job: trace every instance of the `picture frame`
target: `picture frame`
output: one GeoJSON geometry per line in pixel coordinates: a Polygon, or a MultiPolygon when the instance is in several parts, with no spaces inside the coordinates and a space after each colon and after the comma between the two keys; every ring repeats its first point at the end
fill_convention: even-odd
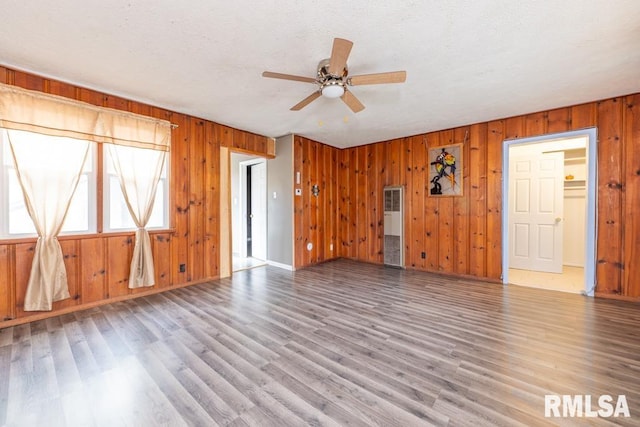
{"type": "Polygon", "coordinates": [[[442,146],[434,147],[428,149],[429,190],[428,195],[432,197],[448,197],[463,196],[463,144],[451,144],[442,146]]]}

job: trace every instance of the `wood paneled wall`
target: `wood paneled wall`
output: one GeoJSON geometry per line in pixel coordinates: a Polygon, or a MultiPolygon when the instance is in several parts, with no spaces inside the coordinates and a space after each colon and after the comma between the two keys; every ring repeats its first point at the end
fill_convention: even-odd
{"type": "Polygon", "coordinates": [[[60,237],[72,298],[55,303],[52,313],[23,312],[23,303],[36,239],[25,239],[0,242],[0,326],[94,305],[173,287],[197,283],[219,277],[219,238],[221,225],[219,221],[220,147],[225,146],[233,149],[267,157],[273,157],[274,144],[272,139],[224,126],[208,121],[180,114],[30,74],[0,67],[0,82],[62,96],[94,104],[168,120],[177,126],[172,132],[170,230],[151,234],[156,272],[156,286],[131,291],[128,287],[129,266],[134,242],[134,233],[101,233],[88,236],[60,237]],[[185,264],[186,270],[180,273],[179,264],[185,264]]]}
{"type": "Polygon", "coordinates": [[[337,195],[337,183],[338,171],[337,162],[339,149],[298,136],[294,136],[294,187],[301,189],[301,196],[294,195],[294,267],[299,268],[336,258],[338,253],[337,209],[338,204],[337,195]],[[314,184],[319,186],[319,196],[314,196],[310,190],[314,184]],[[300,184],[295,184],[295,175],[300,172],[300,184]],[[311,250],[306,249],[310,242],[313,246],[311,250]]]}
{"type": "Polygon", "coordinates": [[[597,126],[598,138],[597,237],[597,296],[640,298],[640,162],[640,94],[627,96],[435,132],[342,150],[338,153],[339,163],[337,182],[338,203],[338,256],[374,263],[382,263],[382,191],[386,185],[403,185],[405,189],[405,263],[407,268],[495,280],[500,280],[501,268],[502,147],[505,139],[534,136],[597,126]],[[427,195],[429,191],[427,157],[428,148],[453,143],[464,143],[464,197],[432,198],[427,195]],[[421,258],[421,252],[426,252],[426,259],[421,258]]]}
{"type": "MultiPolygon", "coordinates": [[[[503,139],[541,135],[596,126],[598,130],[597,275],[597,296],[640,299],[640,215],[636,212],[640,204],[640,93],[591,103],[429,133],[343,150],[296,136],[294,140],[294,173],[301,172],[301,195],[294,197],[295,268],[341,257],[376,263],[382,263],[383,186],[405,185],[406,263],[408,268],[497,280],[501,274],[501,214],[502,145],[503,139]],[[464,196],[457,198],[428,198],[427,148],[452,143],[464,143],[464,196]],[[321,187],[318,198],[310,193],[314,183],[321,187]],[[309,241],[314,247],[307,251],[309,241]]],[[[214,123],[22,72],[0,67],[0,82],[168,120],[177,125],[172,134],[171,169],[171,230],[151,234],[158,280],[155,288],[131,291],[127,285],[134,233],[113,233],[61,238],[72,298],[55,303],[50,315],[173,287],[202,282],[219,277],[219,222],[220,146],[272,158],[275,150],[271,139],[214,123]],[[186,264],[186,272],[180,272],[179,264],[186,264]]],[[[0,326],[43,316],[21,310],[35,243],[34,238],[0,242],[0,326]]]]}

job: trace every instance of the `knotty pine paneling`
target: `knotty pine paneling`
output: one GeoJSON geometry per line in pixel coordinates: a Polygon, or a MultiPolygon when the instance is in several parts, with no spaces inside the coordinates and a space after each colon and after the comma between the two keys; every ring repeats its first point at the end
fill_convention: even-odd
{"type": "Polygon", "coordinates": [[[524,120],[525,134],[532,135],[538,135],[548,133],[547,131],[548,125],[547,127],[548,112],[543,112],[541,113],[536,113],[525,115],[524,120]]]}
{"type": "Polygon", "coordinates": [[[156,286],[159,288],[165,288],[172,285],[171,278],[171,242],[172,238],[171,233],[155,233],[150,236],[152,245],[155,273],[156,286]]]}
{"type": "Polygon", "coordinates": [[[357,151],[356,161],[357,169],[355,170],[356,190],[356,208],[354,214],[356,225],[356,253],[359,258],[369,259],[367,239],[374,236],[370,236],[370,229],[367,223],[367,217],[368,211],[373,210],[374,206],[369,199],[367,178],[367,171],[369,159],[368,156],[368,150],[369,146],[364,146],[362,149],[357,151]]]}
{"type": "Polygon", "coordinates": [[[206,150],[204,121],[200,120],[191,120],[189,139],[190,142],[189,146],[190,150],[188,164],[189,176],[188,180],[189,186],[188,230],[191,237],[188,241],[188,252],[187,259],[191,260],[187,270],[188,274],[187,281],[192,281],[194,277],[204,277],[204,220],[205,188],[206,150]]]}
{"type": "Polygon", "coordinates": [[[230,138],[223,139],[222,146],[228,147],[235,151],[255,155],[259,155],[268,158],[275,158],[275,141],[273,138],[269,138],[237,129],[227,128],[226,132],[231,133],[230,138]]]}
{"type": "Polygon", "coordinates": [[[21,72],[12,72],[13,78],[11,84],[22,87],[26,89],[40,91],[44,91],[45,85],[45,79],[39,76],[21,72]]]}
{"type": "MultiPolygon", "coordinates": [[[[13,240],[0,244],[0,325],[24,321],[91,306],[148,292],[217,278],[219,274],[219,242],[221,225],[219,221],[220,147],[226,146],[238,151],[269,157],[274,156],[274,145],[272,139],[196,118],[31,74],[0,67],[0,82],[62,96],[96,105],[123,110],[167,120],[176,125],[172,132],[172,149],[170,155],[170,230],[151,233],[151,237],[156,275],[155,287],[135,290],[128,289],[129,266],[134,243],[134,233],[96,234],[88,236],[65,236],[60,238],[67,270],[71,299],[54,303],[54,310],[50,313],[23,312],[24,298],[32,261],[35,239],[13,240]],[[185,264],[185,272],[179,272],[179,264],[185,264]]],[[[335,170],[327,181],[328,194],[333,194],[335,170]]],[[[330,212],[336,204],[333,200],[326,217],[333,217],[330,212]]],[[[337,156],[337,151],[331,147],[330,153],[337,156]]]]}
{"type": "MultiPolygon", "coordinates": [[[[15,317],[15,304],[12,302],[15,301],[15,290],[13,273],[14,271],[15,257],[14,253],[15,247],[14,245],[0,245],[0,322],[10,319],[15,317]]],[[[0,78],[2,75],[2,69],[0,69],[0,78]]]]}
{"type": "Polygon", "coordinates": [[[383,157],[384,143],[370,146],[371,150],[367,178],[368,188],[368,192],[373,208],[368,211],[367,219],[373,238],[369,239],[368,244],[369,255],[372,260],[379,263],[383,261],[383,220],[380,219],[384,212],[384,199],[383,192],[379,190],[377,176],[383,176],[382,166],[381,165],[383,157]]]}
{"type": "Polygon", "coordinates": [[[349,256],[351,244],[350,237],[350,233],[352,229],[350,226],[350,194],[349,190],[350,186],[350,176],[348,172],[350,168],[350,152],[346,150],[342,150],[336,154],[339,159],[338,174],[341,177],[338,181],[338,198],[339,204],[337,208],[338,212],[338,234],[337,232],[338,243],[335,249],[340,256],[349,256]]]}
{"type": "Polygon", "coordinates": [[[357,150],[350,150],[346,152],[348,159],[346,160],[351,169],[347,170],[347,185],[348,203],[345,207],[348,231],[344,238],[346,242],[345,248],[348,249],[347,256],[356,257],[357,259],[357,248],[358,244],[357,239],[357,205],[358,201],[357,194],[357,187],[358,183],[357,176],[357,150]]]}
{"type": "Polygon", "coordinates": [[[220,273],[219,268],[219,263],[214,263],[207,261],[212,259],[216,260],[220,259],[219,247],[220,247],[219,237],[220,223],[218,212],[220,204],[220,144],[216,143],[216,125],[210,122],[205,122],[205,141],[204,166],[205,186],[204,211],[206,215],[204,227],[204,251],[203,255],[204,263],[204,277],[218,277],[220,273]]]}
{"type": "Polygon", "coordinates": [[[568,131],[571,127],[571,111],[566,108],[551,110],[547,112],[546,122],[547,128],[547,133],[552,133],[563,132],[568,131]]]}
{"type": "Polygon", "coordinates": [[[597,111],[598,104],[596,101],[591,103],[578,105],[564,109],[569,111],[570,117],[569,121],[572,124],[568,130],[572,130],[585,128],[597,125],[598,115],[598,109],[597,111]]]}
{"type": "MultiPolygon", "coordinates": [[[[409,185],[419,193],[410,196],[412,209],[406,215],[412,222],[412,234],[421,234],[406,248],[417,269],[467,275],[495,280],[501,277],[501,217],[502,141],[506,138],[524,137],[597,126],[599,138],[598,184],[597,295],[640,298],[639,268],[634,261],[640,252],[638,237],[640,218],[634,212],[638,203],[640,168],[638,157],[640,150],[638,94],[431,133],[342,150],[297,137],[294,146],[294,170],[303,172],[303,195],[294,199],[296,268],[341,256],[376,263],[382,263],[382,210],[380,196],[385,185],[409,185]],[[425,153],[428,148],[460,140],[469,128],[469,137],[465,151],[465,196],[452,204],[427,196],[428,183],[407,149],[415,150],[419,140],[423,141],[425,153]],[[321,194],[313,210],[307,185],[312,181],[321,183],[321,194]],[[306,144],[306,150],[317,146],[315,166],[302,162],[302,146],[306,144]],[[315,238],[316,253],[306,253],[306,243],[315,238]],[[453,226],[441,225],[441,219],[452,216],[453,226]],[[418,254],[424,250],[428,257],[423,261],[418,254]],[[328,249],[333,242],[333,253],[328,249]]],[[[172,131],[170,214],[171,232],[152,235],[159,287],[182,285],[217,277],[219,265],[219,201],[217,197],[219,150],[221,146],[268,157],[273,155],[272,140],[222,125],[148,106],[91,90],[0,67],[0,82],[68,97],[97,105],[138,112],[169,120],[178,126],[172,131]],[[192,204],[199,204],[200,217],[190,213],[192,204]],[[197,165],[197,176],[192,178],[191,165],[197,165]],[[191,130],[203,122],[204,132],[191,130]],[[186,273],[179,272],[179,263],[186,264],[186,273]]],[[[128,262],[117,251],[123,251],[121,236],[96,235],[69,240],[65,247],[70,257],[65,260],[74,277],[69,280],[76,299],[63,303],[81,308],[115,298],[112,294],[127,296],[128,262]]],[[[34,241],[0,244],[0,286],[0,319],[20,317],[26,321],[35,314],[22,312],[34,241]]]]}
{"type": "Polygon", "coordinates": [[[52,309],[56,310],[78,305],[80,302],[80,284],[79,245],[79,240],[63,240],[59,242],[62,250],[67,277],[68,287],[70,298],[55,302],[52,309]]]}
{"type": "MultiPolygon", "coordinates": [[[[454,207],[454,198],[446,197],[437,199],[438,211],[439,245],[436,251],[427,251],[437,255],[438,263],[438,270],[445,272],[454,272],[454,237],[457,232],[454,228],[453,218],[455,213],[453,209],[454,207]]],[[[454,143],[453,134],[453,130],[449,130],[439,132],[439,146],[448,145],[454,143]]],[[[418,232],[416,229],[414,232],[418,232]]]]}
{"type": "Polygon", "coordinates": [[[404,195],[404,202],[405,210],[404,214],[405,234],[405,264],[414,268],[418,267],[416,264],[418,257],[415,252],[418,247],[417,243],[422,241],[421,239],[420,232],[417,227],[421,227],[418,217],[419,207],[416,202],[422,203],[422,198],[419,194],[419,189],[420,185],[418,176],[415,169],[417,159],[424,156],[419,156],[419,151],[414,145],[414,138],[409,137],[404,139],[404,148],[403,152],[405,169],[403,169],[404,177],[402,184],[405,188],[404,195]],[[416,186],[416,191],[413,190],[416,186]]]}
{"type": "Polygon", "coordinates": [[[15,288],[14,296],[15,300],[14,303],[16,317],[21,318],[29,314],[24,311],[24,300],[33,258],[33,254],[35,249],[35,242],[31,242],[27,243],[22,243],[14,244],[15,257],[14,262],[14,282],[13,284],[15,288]]]}
{"type": "Polygon", "coordinates": [[[487,123],[470,126],[469,133],[469,154],[465,166],[468,171],[469,191],[468,195],[469,205],[469,269],[468,274],[478,277],[486,277],[486,224],[487,200],[486,196],[487,190],[487,123]]]}
{"type": "Polygon", "coordinates": [[[599,165],[598,176],[598,190],[597,227],[599,236],[607,236],[598,240],[598,249],[596,269],[598,280],[598,292],[610,294],[621,294],[623,259],[622,251],[623,235],[622,212],[623,166],[622,121],[623,103],[618,99],[611,99],[598,103],[598,135],[599,139],[598,152],[599,165]]]}
{"type": "Polygon", "coordinates": [[[171,225],[175,231],[171,247],[172,283],[184,283],[190,281],[190,272],[191,264],[188,259],[189,253],[189,239],[192,237],[189,232],[190,189],[189,174],[189,159],[191,155],[192,143],[190,138],[191,118],[184,116],[172,117],[172,122],[178,125],[172,132],[171,173],[171,178],[173,193],[172,197],[173,203],[173,212],[171,225]],[[181,272],[179,268],[180,264],[185,264],[185,271],[181,272]]]}
{"type": "Polygon", "coordinates": [[[320,201],[326,199],[328,194],[320,192],[318,196],[313,196],[311,190],[312,185],[320,185],[321,177],[321,165],[318,161],[318,150],[322,144],[313,144],[309,142],[305,144],[307,154],[303,159],[309,164],[305,174],[307,185],[303,190],[303,198],[308,217],[314,219],[308,223],[308,242],[312,243],[312,249],[306,251],[307,257],[303,257],[306,265],[317,264],[320,260],[320,248],[324,247],[324,242],[320,243],[318,229],[322,219],[319,207],[320,201]]]}
{"type": "Polygon", "coordinates": [[[129,294],[128,281],[129,283],[130,261],[133,252],[134,242],[134,235],[118,235],[106,238],[106,258],[107,298],[121,297],[129,294]]]}
{"type": "Polygon", "coordinates": [[[632,297],[640,297],[640,239],[640,191],[640,94],[626,97],[623,107],[625,116],[623,139],[624,144],[622,155],[624,160],[625,180],[623,195],[623,203],[624,209],[623,213],[624,234],[624,257],[622,261],[623,271],[621,294],[632,297]]]}
{"type": "MultiPolygon", "coordinates": [[[[301,196],[294,195],[294,268],[299,268],[336,258],[338,242],[334,237],[338,226],[334,221],[338,216],[336,197],[343,197],[342,190],[337,181],[338,169],[347,167],[342,162],[338,162],[339,150],[335,148],[295,135],[293,156],[294,162],[294,186],[301,189],[301,196]],[[319,185],[320,192],[317,197],[312,195],[311,189],[313,185],[319,185]],[[300,184],[295,184],[298,171],[300,175],[300,184]],[[312,250],[307,249],[308,242],[313,244],[312,250]],[[329,250],[332,244],[334,251],[329,250]]],[[[340,229],[348,230],[347,226],[343,224],[340,229]]]]}
{"type": "Polygon", "coordinates": [[[374,263],[383,262],[377,253],[360,249],[362,243],[367,242],[368,248],[382,247],[382,235],[371,225],[384,218],[374,194],[381,195],[385,185],[404,185],[405,191],[405,264],[408,268],[496,280],[501,280],[502,222],[502,152],[504,139],[529,137],[596,126],[598,133],[597,236],[596,295],[640,300],[640,268],[635,261],[640,253],[640,217],[636,212],[640,202],[640,94],[627,96],[508,118],[341,150],[337,182],[340,204],[338,208],[339,228],[339,256],[374,263]],[[428,196],[427,173],[422,170],[428,148],[453,143],[464,143],[464,196],[455,198],[433,198],[428,196]],[[366,176],[366,183],[361,182],[361,170],[374,163],[379,173],[366,176]],[[419,257],[423,250],[427,256],[425,261],[419,257]]]}
{"type": "MultiPolygon", "coordinates": [[[[457,197],[453,198],[453,223],[454,235],[452,239],[454,243],[453,252],[454,271],[458,274],[463,275],[469,275],[469,257],[471,241],[469,211],[470,197],[469,162],[463,162],[462,168],[456,171],[459,175],[463,177],[463,197],[457,197]]],[[[463,159],[469,159],[470,155],[469,131],[469,127],[461,127],[454,130],[454,144],[462,144],[463,159]]]]}
{"type": "Polygon", "coordinates": [[[502,184],[502,143],[505,138],[504,120],[488,122],[487,133],[487,178],[486,233],[487,244],[486,255],[486,264],[487,278],[496,280],[501,278],[502,272],[501,260],[502,242],[502,192],[501,188],[502,184]]]}
{"type": "Polygon", "coordinates": [[[214,133],[214,142],[220,146],[229,148],[233,147],[233,128],[228,127],[223,125],[216,124],[213,129],[214,133]]]}
{"type": "Polygon", "coordinates": [[[106,298],[106,291],[105,287],[106,281],[106,270],[104,265],[105,255],[105,241],[101,238],[92,238],[80,240],[80,258],[83,260],[80,266],[80,291],[81,303],[87,303],[100,301],[106,298]]]}
{"type": "MultiPolygon", "coordinates": [[[[425,195],[423,217],[424,233],[423,247],[419,248],[420,252],[424,251],[426,256],[423,268],[429,271],[438,271],[438,260],[437,253],[432,253],[430,249],[427,252],[427,248],[433,248],[438,247],[439,237],[439,212],[438,207],[439,199],[436,197],[428,197],[431,187],[428,171],[431,165],[425,164],[426,169],[425,176],[424,189],[425,195]]],[[[425,135],[426,142],[425,151],[425,163],[427,163],[428,149],[439,145],[439,134],[435,132],[425,135]]]]}

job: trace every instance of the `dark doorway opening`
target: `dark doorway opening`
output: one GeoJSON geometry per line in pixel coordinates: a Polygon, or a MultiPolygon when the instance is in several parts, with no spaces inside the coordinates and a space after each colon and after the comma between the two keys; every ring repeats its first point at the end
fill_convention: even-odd
{"type": "Polygon", "coordinates": [[[252,196],[251,192],[252,188],[252,184],[251,173],[252,165],[248,165],[246,168],[246,221],[247,239],[246,243],[247,247],[247,257],[252,257],[252,209],[251,204],[252,196]]]}

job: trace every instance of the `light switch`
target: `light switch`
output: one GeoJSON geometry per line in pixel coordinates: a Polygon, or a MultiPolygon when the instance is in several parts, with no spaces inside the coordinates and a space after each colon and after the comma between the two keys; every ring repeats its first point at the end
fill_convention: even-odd
{"type": "Polygon", "coordinates": [[[273,195],[273,199],[276,199],[277,198],[277,194],[274,190],[273,195]]]}

